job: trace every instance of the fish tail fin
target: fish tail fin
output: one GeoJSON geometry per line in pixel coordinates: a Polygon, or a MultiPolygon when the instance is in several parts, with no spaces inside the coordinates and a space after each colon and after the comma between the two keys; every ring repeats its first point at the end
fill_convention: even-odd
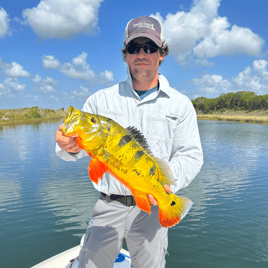
{"type": "Polygon", "coordinates": [[[191,200],[184,197],[178,196],[174,194],[169,194],[168,197],[168,201],[163,204],[159,203],[159,218],[160,224],[164,227],[171,227],[179,223],[188,212],[193,204],[191,200]]]}

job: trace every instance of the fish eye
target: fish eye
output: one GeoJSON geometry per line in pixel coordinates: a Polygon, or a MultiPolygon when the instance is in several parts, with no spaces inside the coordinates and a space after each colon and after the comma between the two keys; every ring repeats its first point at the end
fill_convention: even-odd
{"type": "Polygon", "coordinates": [[[93,117],[91,117],[91,121],[92,123],[96,123],[96,119],[93,117]]]}

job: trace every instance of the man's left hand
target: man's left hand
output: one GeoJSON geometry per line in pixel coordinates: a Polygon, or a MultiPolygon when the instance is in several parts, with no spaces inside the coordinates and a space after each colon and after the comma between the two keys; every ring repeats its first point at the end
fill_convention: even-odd
{"type": "MultiPolygon", "coordinates": [[[[151,204],[157,206],[158,204],[157,200],[150,194],[148,194],[148,199],[150,203],[151,204]]],[[[164,185],[164,187],[167,193],[171,193],[170,185],[164,185]]]]}

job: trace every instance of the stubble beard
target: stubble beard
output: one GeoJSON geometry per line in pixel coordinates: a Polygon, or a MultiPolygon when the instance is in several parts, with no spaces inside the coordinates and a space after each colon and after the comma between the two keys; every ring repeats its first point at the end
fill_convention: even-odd
{"type": "Polygon", "coordinates": [[[152,72],[150,70],[146,70],[140,71],[142,70],[132,69],[130,67],[130,72],[132,79],[138,82],[147,82],[152,76],[152,72]]]}

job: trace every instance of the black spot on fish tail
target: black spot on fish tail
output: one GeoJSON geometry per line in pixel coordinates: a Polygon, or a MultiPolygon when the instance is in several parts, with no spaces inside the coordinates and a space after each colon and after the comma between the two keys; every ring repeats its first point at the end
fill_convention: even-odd
{"type": "Polygon", "coordinates": [[[118,144],[119,147],[122,147],[131,141],[131,139],[132,139],[130,135],[127,135],[123,136],[120,140],[118,144]]]}
{"type": "Polygon", "coordinates": [[[134,156],[135,161],[136,160],[139,160],[144,154],[145,153],[141,150],[140,150],[136,152],[134,156]]]}
{"type": "Polygon", "coordinates": [[[172,201],[171,206],[174,206],[176,204],[175,201],[172,201]]]}
{"type": "Polygon", "coordinates": [[[154,176],[156,171],[156,167],[154,164],[153,166],[150,170],[150,171],[149,175],[152,176],[154,176]]]}

